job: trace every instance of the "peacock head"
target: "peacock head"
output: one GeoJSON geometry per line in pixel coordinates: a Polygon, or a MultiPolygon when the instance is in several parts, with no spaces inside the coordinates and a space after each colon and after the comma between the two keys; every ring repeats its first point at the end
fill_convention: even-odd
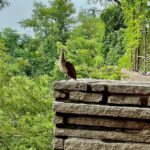
{"type": "Polygon", "coordinates": [[[64,54],[65,53],[65,49],[63,47],[62,49],[62,53],[64,54]]]}
{"type": "Polygon", "coordinates": [[[66,54],[64,53],[66,52],[64,48],[62,48],[62,54],[66,54]]]}

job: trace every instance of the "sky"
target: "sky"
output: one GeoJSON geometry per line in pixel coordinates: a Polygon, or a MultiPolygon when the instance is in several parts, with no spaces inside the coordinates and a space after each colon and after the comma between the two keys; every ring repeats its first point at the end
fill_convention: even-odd
{"type": "MultiPolygon", "coordinates": [[[[25,29],[21,27],[18,23],[20,21],[24,19],[30,18],[32,13],[33,5],[33,3],[35,0],[7,0],[10,2],[10,6],[5,8],[0,11],[0,30],[5,28],[8,27],[9,27],[16,30],[21,33],[26,33],[32,35],[32,30],[28,29],[25,29]]],[[[72,0],[72,1],[74,4],[77,11],[78,11],[82,8],[87,8],[90,6],[87,4],[87,0],[72,0]]],[[[36,0],[38,2],[42,2],[43,4],[47,4],[48,2],[48,0],[36,0]]]]}

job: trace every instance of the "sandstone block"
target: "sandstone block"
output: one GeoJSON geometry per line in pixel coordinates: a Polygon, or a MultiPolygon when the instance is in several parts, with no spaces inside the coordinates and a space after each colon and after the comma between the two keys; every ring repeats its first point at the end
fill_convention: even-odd
{"type": "Polygon", "coordinates": [[[64,122],[64,120],[62,116],[59,116],[55,115],[54,119],[54,123],[57,124],[63,124],[64,122]]]}
{"type": "Polygon", "coordinates": [[[130,94],[144,94],[142,95],[150,94],[150,85],[142,85],[144,84],[138,85],[134,85],[126,84],[128,85],[122,84],[124,85],[109,85],[108,88],[108,92],[111,93],[115,93],[130,94]]]}
{"type": "Polygon", "coordinates": [[[91,85],[91,89],[92,91],[101,92],[105,91],[105,86],[102,84],[98,83],[94,83],[92,84],[91,85]]]}
{"type": "Polygon", "coordinates": [[[102,87],[106,87],[109,93],[115,93],[130,94],[144,94],[142,95],[150,94],[150,83],[145,83],[124,81],[111,81],[103,80],[99,80],[99,82],[93,83],[91,83],[91,87],[92,91],[102,91],[102,87]]]}
{"type": "Polygon", "coordinates": [[[137,130],[128,131],[124,132],[126,131],[120,132],[122,131],[97,131],[93,130],[93,131],[89,129],[90,130],[76,129],[65,129],[57,128],[55,131],[55,135],[61,137],[61,136],[64,137],[64,136],[67,137],[84,138],[96,139],[114,141],[131,142],[137,142],[146,143],[150,143],[150,130],[136,131],[137,130]]]}
{"type": "Polygon", "coordinates": [[[150,130],[150,122],[138,120],[131,120],[123,118],[124,119],[110,118],[93,117],[92,117],[72,116],[67,118],[67,123],[69,124],[78,125],[95,126],[107,127],[114,128],[135,129],[145,129],[150,130]]]}
{"type": "Polygon", "coordinates": [[[98,102],[102,101],[102,94],[91,93],[87,93],[83,92],[73,91],[74,92],[70,92],[70,99],[73,100],[77,101],[90,102],[98,102]]]}
{"type": "Polygon", "coordinates": [[[149,95],[148,102],[148,106],[150,106],[150,97],[149,95]]]}
{"type": "Polygon", "coordinates": [[[54,149],[56,149],[63,150],[64,148],[64,140],[59,138],[55,138],[54,141],[54,149]]]}
{"type": "Polygon", "coordinates": [[[63,92],[57,91],[54,92],[54,97],[57,98],[65,98],[66,96],[67,95],[63,92]]]}
{"type": "Polygon", "coordinates": [[[112,85],[116,83],[118,84],[118,81],[110,80],[98,80],[97,82],[89,84],[91,85],[91,89],[92,91],[101,92],[105,91],[105,87],[108,85],[112,84],[112,85]]]}
{"type": "Polygon", "coordinates": [[[88,84],[83,82],[73,81],[67,81],[69,82],[65,81],[56,81],[54,85],[54,89],[57,90],[67,90],[82,91],[86,91],[87,90],[87,86],[88,84]]]}
{"type": "Polygon", "coordinates": [[[109,96],[108,99],[108,103],[111,104],[119,104],[126,105],[124,104],[137,105],[141,105],[141,103],[140,96],[128,96],[122,95],[124,96],[118,95],[114,96],[116,95],[112,96],[109,96]]]}
{"type": "Polygon", "coordinates": [[[146,119],[150,119],[150,109],[148,108],[143,108],[131,107],[127,107],[109,106],[100,105],[84,104],[67,103],[59,102],[55,102],[54,107],[54,111],[64,113],[73,114],[88,115],[103,116],[118,117],[133,118],[146,119]]]}
{"type": "Polygon", "coordinates": [[[143,144],[131,143],[133,144],[129,143],[105,143],[99,140],[87,139],[70,138],[66,140],[65,141],[65,150],[137,150],[135,149],[140,150],[149,150],[150,146],[149,144],[143,144]]]}

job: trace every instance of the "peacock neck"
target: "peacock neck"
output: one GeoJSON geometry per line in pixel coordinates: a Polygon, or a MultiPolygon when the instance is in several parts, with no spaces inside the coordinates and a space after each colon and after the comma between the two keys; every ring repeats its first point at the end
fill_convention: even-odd
{"type": "Polygon", "coordinates": [[[67,62],[65,61],[64,50],[61,51],[60,60],[62,62],[67,62]]]}

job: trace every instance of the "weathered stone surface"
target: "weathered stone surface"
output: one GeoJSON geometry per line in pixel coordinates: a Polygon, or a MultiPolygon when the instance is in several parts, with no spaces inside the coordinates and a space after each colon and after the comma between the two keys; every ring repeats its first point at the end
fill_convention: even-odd
{"type": "Polygon", "coordinates": [[[77,79],[77,81],[82,82],[86,83],[84,82],[89,83],[93,83],[101,81],[99,79],[87,78],[78,78],[80,79],[77,79]]]}
{"type": "Polygon", "coordinates": [[[67,123],[69,124],[78,125],[95,126],[108,127],[112,128],[116,128],[133,129],[145,129],[150,130],[150,121],[133,120],[129,120],[124,118],[123,119],[111,118],[92,117],[73,116],[69,117],[68,116],[67,123]]]}
{"type": "Polygon", "coordinates": [[[150,97],[149,95],[148,102],[148,106],[150,106],[150,97]]]}
{"type": "Polygon", "coordinates": [[[146,94],[150,94],[150,83],[145,83],[124,81],[113,81],[99,80],[99,82],[93,83],[91,83],[91,87],[92,91],[100,91],[98,92],[102,91],[102,87],[106,87],[109,93],[115,93],[130,94],[141,94],[145,95],[146,94]]]}
{"type": "Polygon", "coordinates": [[[140,96],[128,96],[122,95],[124,96],[120,95],[112,95],[114,96],[109,96],[108,99],[108,103],[113,104],[120,104],[125,105],[123,104],[137,105],[141,105],[141,103],[140,96]]]}
{"type": "Polygon", "coordinates": [[[69,90],[82,91],[86,91],[87,89],[87,85],[91,85],[92,92],[93,91],[97,91],[99,92],[104,91],[106,85],[106,88],[107,86],[109,92],[112,93],[118,93],[135,94],[150,94],[150,83],[146,83],[123,81],[116,81],[100,80],[96,80],[92,79],[90,80],[83,80],[71,81],[73,80],[65,81],[56,81],[54,85],[54,89],[57,90],[69,90]]]}
{"type": "Polygon", "coordinates": [[[145,108],[127,107],[109,106],[98,105],[86,104],[77,104],[71,103],[55,102],[54,109],[54,111],[64,113],[72,114],[89,115],[102,116],[119,117],[133,118],[146,119],[150,119],[150,110],[149,108],[145,108]]]}
{"type": "Polygon", "coordinates": [[[142,85],[134,85],[126,84],[128,85],[122,84],[124,85],[109,85],[108,88],[108,92],[113,93],[117,93],[132,94],[144,94],[142,95],[150,94],[150,85],[144,84],[146,85],[140,84],[142,85]]]}
{"type": "Polygon", "coordinates": [[[64,120],[62,116],[59,116],[55,115],[54,120],[55,124],[63,124],[64,122],[64,120]]]}
{"type": "Polygon", "coordinates": [[[123,132],[119,131],[93,131],[89,129],[90,130],[74,129],[63,129],[57,128],[55,132],[55,135],[58,136],[72,137],[83,138],[97,139],[106,140],[120,141],[129,142],[135,142],[150,143],[150,130],[136,131],[132,130],[132,131],[123,132]]]}
{"type": "Polygon", "coordinates": [[[126,143],[105,143],[99,140],[87,139],[80,139],[74,138],[70,138],[66,140],[65,141],[65,150],[149,150],[150,146],[149,144],[140,144],[132,143],[134,144],[126,143]]]}
{"type": "Polygon", "coordinates": [[[98,102],[102,101],[102,94],[92,93],[88,93],[84,92],[72,91],[74,92],[70,92],[70,99],[73,100],[77,101],[90,102],[98,102]]]}
{"type": "Polygon", "coordinates": [[[54,149],[56,149],[63,150],[64,148],[64,139],[56,138],[54,140],[54,149]]]}
{"type": "Polygon", "coordinates": [[[91,83],[91,89],[92,91],[101,92],[105,91],[105,86],[102,84],[97,83],[93,83],[92,85],[91,83]]]}
{"type": "Polygon", "coordinates": [[[56,126],[55,135],[58,139],[56,139],[55,144],[55,150],[97,150],[101,149],[108,150],[150,150],[150,107],[146,106],[150,106],[150,83],[145,83],[126,81],[112,81],[87,79],[85,80],[79,79],[76,81],[71,81],[73,80],[55,82],[54,88],[56,92],[55,98],[57,99],[54,105],[54,109],[57,113],[55,119],[56,126]],[[103,100],[107,100],[108,104],[99,103],[102,99],[103,94],[103,100]],[[124,105],[128,106],[113,106],[109,104],[124,105]],[[134,105],[141,105],[140,108],[134,105]],[[135,107],[130,107],[133,105],[135,107]],[[64,102],[61,100],[64,99],[64,102]],[[81,138],[83,139],[76,139],[81,138]]]}
{"type": "Polygon", "coordinates": [[[69,90],[82,91],[86,91],[87,89],[87,83],[75,81],[67,81],[69,82],[65,81],[56,81],[54,85],[54,89],[57,90],[69,90]]]}
{"type": "Polygon", "coordinates": [[[54,97],[57,98],[65,98],[66,97],[66,93],[58,91],[55,91],[54,93],[54,97]]]}

